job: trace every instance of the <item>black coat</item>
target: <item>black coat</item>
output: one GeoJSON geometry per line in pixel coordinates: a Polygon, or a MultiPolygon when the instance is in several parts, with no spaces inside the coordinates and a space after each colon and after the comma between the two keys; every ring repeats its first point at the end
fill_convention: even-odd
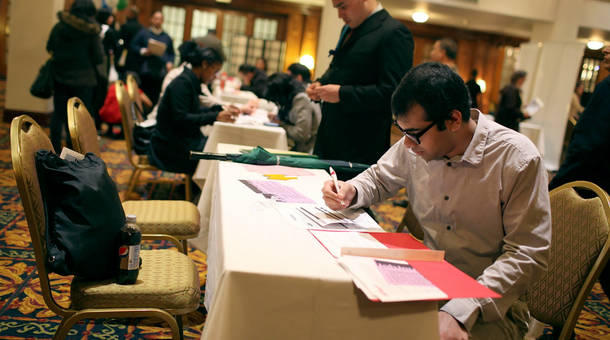
{"type": "Polygon", "coordinates": [[[582,180],[593,182],[606,191],[610,193],[610,75],[597,85],[588,105],[574,128],[571,141],[568,147],[565,160],[549,185],[550,190],[571,181],[582,180]]]}
{"type": "Polygon", "coordinates": [[[521,110],[522,102],[520,91],[517,87],[509,84],[500,91],[500,100],[497,112],[495,116],[495,121],[500,124],[516,131],[519,131],[519,125],[520,121],[524,120],[524,116],[521,110]]]}
{"type": "Polygon", "coordinates": [[[392,18],[386,10],[381,10],[365,20],[337,50],[333,51],[334,57],[328,69],[318,81],[322,84],[340,84],[340,103],[322,103],[322,118],[317,137],[314,153],[324,159],[337,159],[368,164],[374,164],[390,146],[390,132],[392,119],[391,110],[391,96],[400,80],[411,67],[413,60],[413,40],[410,32],[405,25],[392,18]]]}
{"type": "Polygon", "coordinates": [[[126,57],[125,68],[127,71],[131,71],[136,72],[139,70],[138,65],[139,53],[130,52],[129,49],[131,42],[138,32],[142,29],[142,26],[135,17],[131,19],[128,19],[126,23],[121,26],[119,34],[120,37],[123,41],[123,49],[127,49],[128,52],[126,57]]]}
{"type": "Polygon", "coordinates": [[[79,18],[67,12],[58,12],[59,22],[52,28],[46,47],[47,51],[52,54],[53,75],[56,81],[62,84],[77,87],[93,87],[97,85],[97,74],[95,69],[97,65],[102,63],[104,59],[102,43],[99,37],[100,27],[97,23],[79,18]]]}
{"type": "Polygon", "coordinates": [[[191,174],[196,170],[197,160],[189,160],[189,150],[202,151],[206,140],[199,127],[215,122],[219,110],[215,108],[201,108],[199,98],[201,91],[201,83],[191,69],[185,67],[183,72],[168,85],[160,102],[157,118],[157,123],[151,139],[149,150],[149,155],[151,163],[163,170],[174,172],[191,174]]]}

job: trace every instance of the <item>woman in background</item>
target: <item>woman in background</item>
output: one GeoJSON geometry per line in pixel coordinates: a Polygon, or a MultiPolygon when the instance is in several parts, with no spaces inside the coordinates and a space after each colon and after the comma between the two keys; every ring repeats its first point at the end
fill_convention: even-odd
{"type": "Polygon", "coordinates": [[[500,124],[519,132],[519,125],[520,121],[530,118],[530,116],[526,113],[522,112],[521,107],[522,107],[521,88],[526,78],[526,71],[515,71],[511,77],[510,84],[506,85],[500,92],[500,100],[495,121],[500,124]]]}
{"type": "Polygon", "coordinates": [[[267,94],[266,99],[277,104],[279,109],[278,114],[270,117],[274,121],[285,129],[293,151],[310,153],[312,152],[321,118],[320,106],[310,101],[306,93],[303,84],[288,74],[280,73],[274,73],[269,79],[267,94]]]}
{"type": "Polygon", "coordinates": [[[182,50],[182,59],[190,64],[192,68],[184,67],[183,72],[168,85],[158,107],[157,123],[153,132],[148,152],[151,163],[160,169],[177,173],[194,174],[198,161],[189,159],[189,151],[194,150],[199,151],[203,150],[206,140],[200,129],[201,126],[211,124],[215,121],[233,122],[239,111],[234,107],[221,111],[200,106],[201,84],[209,82],[222,67],[223,59],[220,53],[213,48],[203,48],[194,43],[188,43],[182,50]]]}
{"type": "Polygon", "coordinates": [[[56,152],[61,152],[63,135],[67,137],[65,141],[67,146],[71,147],[67,123],[67,103],[68,99],[75,96],[81,99],[90,113],[94,113],[92,105],[95,88],[98,82],[95,67],[103,62],[103,51],[101,41],[99,37],[100,27],[95,20],[96,8],[91,0],[75,0],[68,12],[64,11],[58,13],[59,22],[52,28],[47,44],[46,49],[52,56],[53,75],[55,84],[53,97],[54,111],[51,117],[50,128],[50,138],[56,152]]]}
{"type": "Polygon", "coordinates": [[[585,108],[581,105],[581,101],[582,95],[584,91],[584,86],[582,82],[577,82],[572,97],[570,105],[569,114],[569,120],[575,125],[579,119],[581,114],[585,108]]]}

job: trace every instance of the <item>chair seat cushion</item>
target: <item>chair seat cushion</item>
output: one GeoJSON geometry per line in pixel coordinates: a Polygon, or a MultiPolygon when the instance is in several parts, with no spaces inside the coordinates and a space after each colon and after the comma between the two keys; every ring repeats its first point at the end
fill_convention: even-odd
{"type": "Polygon", "coordinates": [[[192,203],[187,201],[165,200],[155,200],[135,201],[126,201],[122,203],[126,215],[135,214],[137,218],[137,224],[143,234],[151,234],[155,233],[168,234],[174,236],[179,239],[186,239],[198,236],[200,227],[200,216],[197,207],[192,203]]]}
{"type": "Polygon", "coordinates": [[[175,250],[167,249],[163,250],[141,250],[142,265],[136,283],[132,285],[121,285],[114,282],[117,280],[91,281],[74,278],[71,287],[71,296],[72,308],[78,309],[95,308],[159,308],[184,313],[194,310],[199,306],[200,298],[200,283],[196,267],[189,257],[175,250]]]}

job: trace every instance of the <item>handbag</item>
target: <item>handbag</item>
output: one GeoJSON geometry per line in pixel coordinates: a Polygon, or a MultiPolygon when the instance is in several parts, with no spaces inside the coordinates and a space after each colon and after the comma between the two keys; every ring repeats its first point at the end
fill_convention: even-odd
{"type": "Polygon", "coordinates": [[[47,99],[53,96],[54,88],[54,82],[52,66],[52,58],[49,58],[41,67],[38,74],[30,88],[30,92],[33,96],[44,99],[47,99]]]}
{"type": "Polygon", "coordinates": [[[120,229],[125,225],[125,216],[115,184],[108,174],[105,163],[92,153],[87,153],[83,160],[64,160],[49,150],[39,150],[36,154],[36,164],[44,206],[46,230],[47,265],[49,271],[64,275],[75,275],[82,278],[98,280],[115,278],[119,268],[120,229]]]}

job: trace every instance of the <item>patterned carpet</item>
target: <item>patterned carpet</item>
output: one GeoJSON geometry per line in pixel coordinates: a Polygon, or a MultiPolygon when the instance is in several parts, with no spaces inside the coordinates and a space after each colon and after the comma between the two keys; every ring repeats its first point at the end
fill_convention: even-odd
{"type": "MultiPolygon", "coordinates": [[[[10,155],[9,130],[8,124],[0,122],[0,301],[0,339],[51,339],[61,319],[46,307],[41,295],[30,238],[11,166],[10,155]]],[[[151,320],[113,320],[109,319],[79,323],[74,326],[69,335],[69,339],[170,339],[169,330],[161,327],[151,320]]],[[[577,339],[610,339],[610,304],[607,297],[602,293],[597,283],[585,306],[576,329],[577,339]]],[[[107,163],[111,175],[117,183],[120,190],[125,190],[131,172],[124,150],[124,142],[103,138],[102,143],[102,157],[107,163]]],[[[405,198],[402,194],[392,199],[374,207],[382,226],[387,230],[393,230],[399,222],[405,209],[391,203],[405,198]]],[[[184,188],[177,188],[167,185],[137,187],[137,193],[144,198],[182,198],[184,188]]],[[[185,339],[199,339],[206,313],[202,305],[198,311],[190,314],[185,322],[185,339]]],[[[58,301],[67,303],[70,278],[54,275],[53,282],[58,301]]],[[[197,264],[203,293],[206,273],[206,257],[202,252],[191,249],[189,255],[197,264]]],[[[165,248],[169,246],[164,242],[146,242],[144,248],[165,248]]]]}

